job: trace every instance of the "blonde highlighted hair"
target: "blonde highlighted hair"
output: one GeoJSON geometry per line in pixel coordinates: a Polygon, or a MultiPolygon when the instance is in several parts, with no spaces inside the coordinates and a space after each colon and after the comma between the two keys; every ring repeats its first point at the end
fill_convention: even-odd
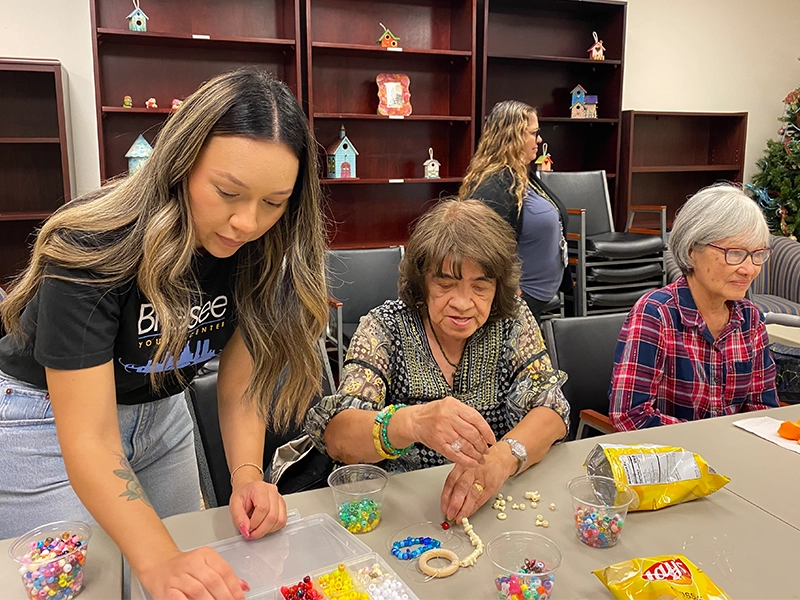
{"type": "MultiPolygon", "coordinates": [[[[302,420],[308,404],[320,386],[321,365],[316,342],[327,320],[324,262],[325,239],[316,149],[306,118],[288,86],[256,68],[245,68],[218,76],[201,86],[164,124],[150,157],[137,171],[61,207],[39,230],[28,267],[17,279],[8,297],[0,305],[0,314],[9,333],[26,342],[20,319],[23,309],[33,299],[49,265],[91,271],[92,279],[78,281],[108,288],[135,281],[158,315],[163,337],[153,358],[154,364],[169,356],[179,356],[186,343],[191,309],[200,292],[191,264],[196,252],[195,230],[189,206],[188,177],[203,146],[213,136],[243,136],[286,144],[298,158],[301,167],[285,214],[265,235],[239,249],[234,296],[238,326],[255,365],[244,398],[271,428],[284,431],[292,421],[302,420]],[[280,374],[288,366],[284,380],[280,374]]],[[[166,374],[150,372],[153,387],[162,387],[166,374]]]]}
{"type": "Polygon", "coordinates": [[[496,104],[487,118],[476,150],[459,191],[459,198],[468,199],[471,195],[487,178],[496,173],[508,169],[514,177],[509,191],[517,200],[520,210],[528,180],[528,160],[525,147],[530,119],[538,113],[534,108],[522,102],[511,100],[496,104]]]}

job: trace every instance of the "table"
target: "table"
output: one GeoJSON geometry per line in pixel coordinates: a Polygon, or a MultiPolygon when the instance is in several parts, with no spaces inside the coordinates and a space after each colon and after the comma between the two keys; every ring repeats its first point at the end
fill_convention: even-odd
{"type": "MultiPolygon", "coordinates": [[[[120,598],[122,586],[122,556],[117,546],[105,532],[98,526],[93,526],[85,568],[85,582],[84,587],[79,596],[80,600],[106,600],[120,598]]],[[[27,596],[19,575],[16,563],[8,558],[8,550],[15,539],[0,540],[0,587],[2,600],[26,600],[27,596]]]]}
{"type": "MultiPolygon", "coordinates": [[[[538,490],[542,497],[538,510],[508,511],[508,520],[499,521],[488,503],[470,519],[484,543],[503,531],[523,529],[543,533],[560,545],[564,558],[557,577],[552,599],[612,598],[591,571],[623,560],[669,553],[684,553],[701,564],[718,584],[735,599],[758,598],[785,599],[798,597],[795,570],[800,531],[791,518],[783,519],[791,494],[785,494],[785,502],[759,493],[759,486],[745,481],[751,475],[767,479],[767,473],[781,469],[763,469],[763,464],[778,465],[789,464],[800,457],[732,426],[735,416],[651,430],[612,434],[601,439],[609,443],[661,442],[658,438],[700,453],[720,471],[732,477],[730,486],[706,498],[658,511],[630,513],[621,541],[615,548],[600,550],[586,547],[575,539],[567,480],[583,473],[582,462],[599,438],[582,440],[554,446],[542,462],[506,484],[502,492],[522,501],[526,491],[538,490]],[[714,442],[710,431],[724,436],[718,450],[711,459],[698,446],[710,449],[714,442]],[[542,514],[550,523],[549,529],[535,528],[536,514],[542,514]],[[761,473],[749,474],[749,460],[762,466],[761,473]],[[738,452],[729,456],[723,451],[726,446],[738,452]],[[555,513],[547,508],[551,502],[557,504],[555,513]]],[[[380,554],[402,577],[404,566],[391,556],[387,543],[401,528],[423,521],[440,522],[439,495],[449,466],[392,476],[385,502],[382,524],[372,532],[360,536],[360,540],[380,554]]],[[[473,568],[460,571],[451,578],[419,584],[405,577],[407,583],[422,600],[494,598],[493,567],[485,553],[473,568]]],[[[237,535],[226,507],[168,518],[164,522],[182,550],[237,535]]],[[[287,505],[306,516],[320,512],[335,514],[331,490],[325,489],[287,496],[287,505]]],[[[779,495],[794,485],[788,477],[772,479],[767,490],[779,495]]],[[[799,406],[773,411],[775,417],[792,416],[799,406]]]]}
{"type": "Polygon", "coordinates": [[[637,443],[650,443],[680,446],[700,455],[718,472],[730,477],[731,481],[725,488],[783,521],[800,531],[800,514],[797,503],[800,496],[800,454],[792,452],[732,425],[737,420],[766,415],[776,419],[797,421],[800,417],[800,404],[785,407],[754,413],[746,413],[648,429],[629,433],[637,443]]]}

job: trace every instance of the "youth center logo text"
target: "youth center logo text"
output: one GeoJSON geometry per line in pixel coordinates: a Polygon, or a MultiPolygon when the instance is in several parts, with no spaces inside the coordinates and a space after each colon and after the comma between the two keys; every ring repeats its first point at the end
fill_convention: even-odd
{"type": "MultiPolygon", "coordinates": [[[[225,320],[229,303],[228,297],[223,294],[213,299],[194,306],[190,310],[190,318],[187,343],[177,360],[177,367],[181,369],[208,361],[217,356],[217,352],[210,349],[210,339],[201,337],[210,332],[224,328],[226,324],[225,320]]],[[[153,348],[161,343],[160,321],[152,305],[144,302],[140,307],[137,325],[138,349],[153,348]]],[[[161,372],[174,370],[175,362],[173,355],[168,355],[156,364],[151,359],[144,365],[122,363],[126,371],[146,374],[152,372],[161,372]]]]}

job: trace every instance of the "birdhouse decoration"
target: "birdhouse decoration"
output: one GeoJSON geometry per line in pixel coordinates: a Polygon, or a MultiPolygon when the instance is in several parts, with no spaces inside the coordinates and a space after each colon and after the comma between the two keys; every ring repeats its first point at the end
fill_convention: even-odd
{"type": "Polygon", "coordinates": [[[541,156],[538,157],[535,162],[536,170],[541,172],[542,171],[552,171],[553,160],[548,152],[548,148],[547,143],[544,143],[541,156]]]}
{"type": "Polygon", "coordinates": [[[603,41],[598,39],[598,36],[596,32],[593,32],[594,42],[595,42],[588,50],[589,58],[593,60],[605,60],[604,53],[605,49],[603,45],[603,41]]]}
{"type": "Polygon", "coordinates": [[[140,168],[143,163],[147,160],[152,153],[153,149],[144,137],[140,134],[129,149],[125,156],[128,160],[128,169],[130,173],[133,173],[140,168]]]}
{"type": "Polygon", "coordinates": [[[584,118],[590,119],[591,118],[598,118],[597,112],[598,96],[596,95],[585,95],[585,113],[584,118]]]}
{"type": "Polygon", "coordinates": [[[433,149],[429,147],[429,159],[423,163],[424,169],[424,178],[429,179],[435,179],[440,178],[439,172],[440,168],[440,162],[434,158],[433,153],[433,149]]]}
{"type": "Polygon", "coordinates": [[[339,139],[327,149],[327,156],[328,170],[327,177],[339,179],[357,178],[356,173],[356,158],[359,154],[347,136],[344,125],[342,125],[339,134],[339,139]]]}
{"type": "Polygon", "coordinates": [[[134,9],[127,17],[129,28],[132,31],[147,32],[147,25],[146,21],[149,19],[145,13],[141,9],[139,5],[139,0],[133,0],[134,9]]]}
{"type": "Polygon", "coordinates": [[[586,106],[585,107],[586,91],[580,84],[571,91],[572,96],[570,117],[578,119],[585,118],[586,106]]]}
{"type": "Polygon", "coordinates": [[[384,32],[381,36],[377,41],[383,48],[398,48],[400,45],[400,39],[396,36],[386,27],[381,23],[378,24],[384,29],[384,32]]]}

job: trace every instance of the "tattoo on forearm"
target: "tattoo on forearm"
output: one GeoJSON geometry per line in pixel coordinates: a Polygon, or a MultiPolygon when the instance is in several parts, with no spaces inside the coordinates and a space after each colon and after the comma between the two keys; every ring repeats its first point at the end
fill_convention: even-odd
{"type": "Polygon", "coordinates": [[[121,454],[116,454],[120,459],[120,465],[124,468],[113,471],[114,475],[126,481],[127,481],[127,489],[119,497],[127,497],[128,501],[140,500],[144,502],[147,506],[152,507],[151,503],[147,497],[145,492],[133,471],[133,470],[125,456],[121,454]]]}

